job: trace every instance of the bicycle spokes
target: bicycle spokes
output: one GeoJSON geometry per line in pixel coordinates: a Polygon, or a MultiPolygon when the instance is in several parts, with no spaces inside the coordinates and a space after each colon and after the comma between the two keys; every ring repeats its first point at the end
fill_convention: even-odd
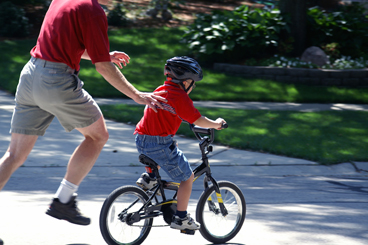
{"type": "Polygon", "coordinates": [[[238,233],[244,221],[246,208],[245,200],[239,188],[234,183],[223,181],[219,181],[218,184],[219,193],[215,190],[217,185],[213,185],[204,191],[200,198],[197,206],[196,217],[197,220],[201,225],[200,231],[204,238],[213,243],[224,243],[228,241],[238,233]]]}

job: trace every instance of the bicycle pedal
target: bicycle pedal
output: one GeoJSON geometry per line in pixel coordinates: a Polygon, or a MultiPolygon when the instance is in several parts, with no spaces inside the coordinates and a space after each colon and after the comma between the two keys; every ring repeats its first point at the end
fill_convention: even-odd
{"type": "Polygon", "coordinates": [[[181,233],[190,235],[194,235],[195,234],[195,230],[185,229],[184,230],[180,230],[181,233]]]}

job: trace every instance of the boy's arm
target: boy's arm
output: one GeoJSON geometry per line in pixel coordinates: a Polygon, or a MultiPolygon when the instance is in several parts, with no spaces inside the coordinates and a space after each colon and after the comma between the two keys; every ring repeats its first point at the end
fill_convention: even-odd
{"type": "Polygon", "coordinates": [[[199,117],[194,123],[196,125],[205,128],[214,128],[218,130],[219,130],[223,129],[221,128],[223,123],[227,123],[226,122],[225,120],[221,118],[217,118],[216,121],[211,120],[204,116],[199,117]]]}

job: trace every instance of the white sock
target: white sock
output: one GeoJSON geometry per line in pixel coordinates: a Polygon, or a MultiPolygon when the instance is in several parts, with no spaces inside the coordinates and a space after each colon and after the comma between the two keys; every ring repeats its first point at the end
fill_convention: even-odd
{"type": "Polygon", "coordinates": [[[65,179],[63,179],[56,193],[55,194],[55,198],[58,198],[60,202],[65,204],[69,202],[73,194],[77,191],[78,187],[78,186],[70,182],[65,179]]]}

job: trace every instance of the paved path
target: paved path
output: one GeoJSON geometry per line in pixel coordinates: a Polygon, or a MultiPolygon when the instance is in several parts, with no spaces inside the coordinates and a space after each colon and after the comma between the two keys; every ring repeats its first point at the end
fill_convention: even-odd
{"type": "MultiPolygon", "coordinates": [[[[368,163],[345,163],[332,166],[322,166],[310,161],[254,152],[243,151],[221,146],[214,146],[214,151],[210,159],[214,177],[219,180],[224,179],[235,182],[244,192],[247,202],[247,217],[242,231],[228,244],[243,245],[254,245],[319,244],[334,245],[338,244],[361,245],[366,244],[368,227],[366,210],[368,203],[368,163]]],[[[92,225],[85,227],[75,226],[63,221],[53,219],[44,214],[45,210],[65,173],[65,167],[71,153],[83,137],[77,132],[66,133],[55,119],[44,137],[40,137],[24,166],[18,169],[0,194],[0,236],[7,245],[27,244],[44,245],[56,244],[83,245],[89,244],[93,245],[104,244],[98,225],[99,214],[103,201],[110,192],[121,185],[133,184],[143,170],[138,160],[134,143],[133,126],[107,120],[110,137],[95,166],[79,188],[79,206],[83,212],[92,218],[92,225]]],[[[199,233],[194,236],[179,235],[177,231],[166,228],[154,228],[144,244],[185,244],[204,245],[209,243],[201,237],[199,233]]],[[[10,138],[8,131],[14,103],[13,96],[0,91],[0,157],[7,148],[10,138]]],[[[199,162],[198,141],[177,137],[180,147],[185,152],[193,166],[199,162]]],[[[282,109],[282,105],[266,103],[248,103],[246,109],[282,109]]],[[[190,203],[189,211],[194,215],[195,201],[201,193],[201,181],[196,181],[190,203]]],[[[340,108],[366,110],[364,105],[339,105],[340,108]]],[[[116,100],[97,99],[98,103],[116,103],[116,100]]],[[[229,107],[241,104],[224,103],[229,107]]],[[[295,105],[285,104],[283,108],[290,108],[295,105]]],[[[308,105],[300,105],[296,107],[301,108],[308,105]]],[[[206,105],[213,106],[214,102],[206,105]]],[[[336,107],[331,105],[330,110],[336,107]]]]}

